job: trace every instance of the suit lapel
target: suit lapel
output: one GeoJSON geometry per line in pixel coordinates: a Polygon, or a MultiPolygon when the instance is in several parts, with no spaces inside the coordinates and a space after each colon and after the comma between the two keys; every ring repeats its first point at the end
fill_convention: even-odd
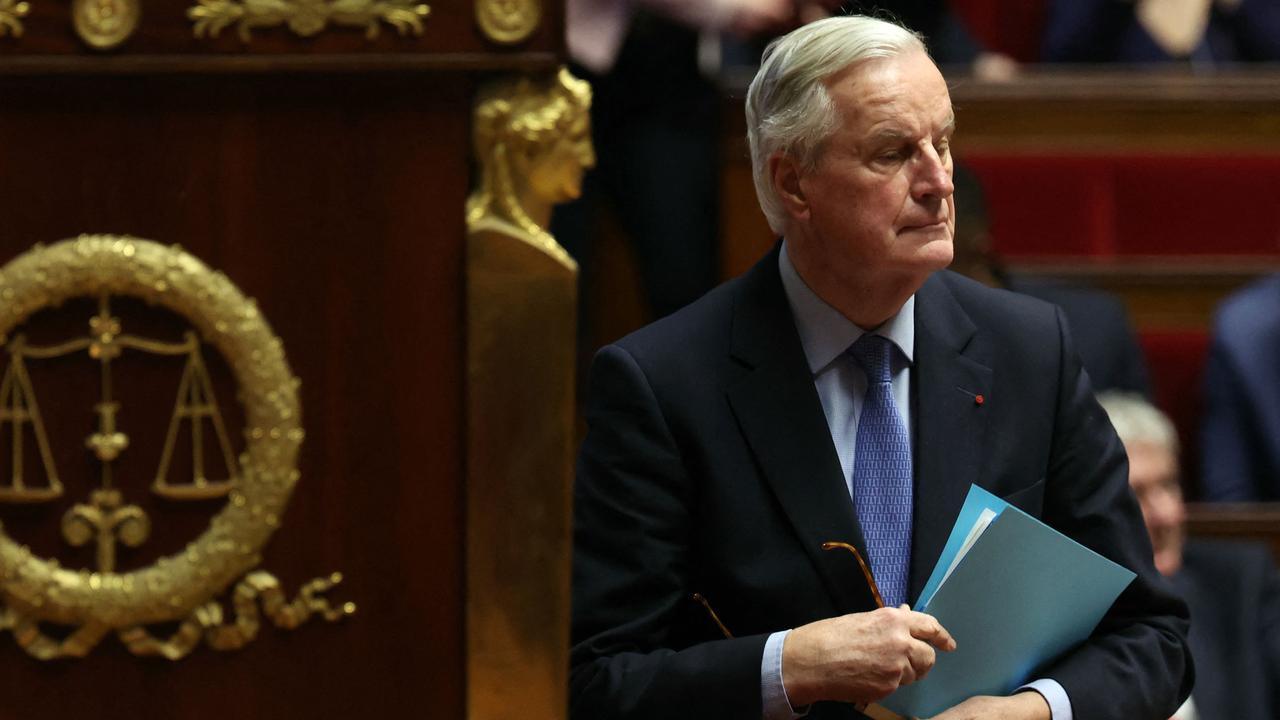
{"type": "Polygon", "coordinates": [[[934,566],[972,483],[977,482],[988,415],[1010,398],[992,397],[992,372],[985,357],[980,355],[981,339],[972,321],[957,303],[939,273],[934,274],[916,294],[916,338],[912,380],[913,417],[915,429],[915,504],[912,558],[908,598],[917,598],[934,566]]]}
{"type": "Polygon", "coordinates": [[[731,345],[731,361],[741,370],[725,391],[733,411],[764,476],[841,613],[873,608],[874,602],[855,560],[843,552],[821,550],[822,542],[839,541],[854,544],[866,558],[865,545],[826,421],[781,283],[777,266],[777,248],[746,275],[735,299],[731,345]]]}

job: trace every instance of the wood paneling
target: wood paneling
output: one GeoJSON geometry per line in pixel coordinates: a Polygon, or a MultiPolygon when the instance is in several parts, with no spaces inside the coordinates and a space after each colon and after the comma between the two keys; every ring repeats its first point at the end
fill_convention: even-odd
{"type": "Polygon", "coordinates": [[[1217,504],[1191,503],[1187,505],[1187,531],[1190,536],[1261,542],[1270,546],[1274,557],[1280,557],[1280,504],[1271,503],[1217,504]]]}
{"type": "MultiPolygon", "coordinates": [[[[110,638],[84,660],[41,663],[26,656],[8,636],[0,636],[0,687],[7,717],[62,718],[86,714],[103,718],[464,717],[463,452],[463,210],[468,174],[471,73],[405,72],[208,74],[44,75],[0,78],[0,204],[4,218],[0,255],[9,258],[37,242],[49,243],[84,232],[126,233],[182,246],[228,276],[258,304],[280,337],[300,384],[306,439],[301,452],[301,479],[283,523],[265,550],[262,567],[278,575],[292,595],[303,581],[340,569],[347,579],[330,593],[335,600],[357,602],[358,614],[336,625],[319,622],[288,632],[265,626],[257,640],[236,653],[199,649],[181,663],[134,658],[110,638]]],[[[62,443],[80,444],[92,423],[91,402],[66,388],[51,387],[47,401],[86,418],[62,443]]],[[[82,501],[91,464],[84,460],[67,502],[82,501]]],[[[131,434],[160,433],[139,415],[122,419],[131,434]]],[[[150,477],[121,478],[126,494],[146,495],[150,477]]],[[[153,391],[171,403],[173,384],[158,381],[153,391]]]]}
{"type": "Polygon", "coordinates": [[[983,82],[964,76],[949,77],[958,118],[959,145],[967,152],[997,151],[1122,153],[1169,151],[1182,154],[1213,151],[1280,150],[1280,68],[1258,66],[1251,69],[1198,74],[1176,69],[1125,69],[1067,70],[1051,67],[1026,69],[1011,82],[983,82]]]}
{"type": "MultiPolygon", "coordinates": [[[[115,51],[92,52],[75,35],[67,0],[31,0],[24,35],[0,37],[0,259],[82,233],[118,233],[181,245],[253,296],[282,342],[300,387],[305,437],[300,456],[301,478],[282,523],[265,550],[261,567],[279,576],[291,597],[304,581],[341,570],[346,580],[328,594],[336,602],[356,602],[358,613],[336,625],[317,621],[289,633],[266,625],[255,642],[229,653],[200,648],[180,662],[135,658],[110,637],[83,660],[42,663],[27,657],[8,636],[0,635],[0,690],[7,698],[0,716],[41,719],[83,716],[121,718],[469,717],[466,692],[466,541],[465,200],[471,173],[470,113],[475,87],[492,73],[551,71],[563,61],[563,2],[542,2],[542,21],[530,38],[510,46],[489,42],[475,22],[475,1],[431,0],[421,36],[399,34],[384,22],[373,39],[361,29],[334,25],[307,39],[282,26],[255,28],[248,44],[229,25],[218,38],[196,38],[186,13],[195,0],[144,0],[138,32],[115,51]]],[[[82,449],[98,387],[91,373],[70,380],[44,368],[35,379],[57,431],[68,497],[43,509],[0,508],[6,531],[75,568],[88,564],[85,552],[68,548],[56,533],[57,517],[94,487],[97,469],[82,449]]],[[[158,523],[153,545],[120,555],[124,570],[179,548],[218,507],[217,501],[183,509],[147,498],[154,460],[121,462],[119,484],[127,500],[179,518],[158,523]]],[[[139,459],[155,451],[173,403],[175,374],[168,368],[140,383],[135,373],[121,379],[122,425],[139,459]]],[[[88,305],[68,306],[36,319],[55,336],[82,330],[88,305]]],[[[131,327],[176,331],[176,320],[121,302],[119,313],[131,327]]],[[[225,414],[239,413],[226,370],[215,367],[225,414]]],[[[497,565],[510,560],[501,547],[480,549],[497,565]]],[[[543,674],[561,679],[564,669],[547,666],[543,674]]]]}
{"type": "Polygon", "coordinates": [[[1085,259],[1065,263],[1060,259],[1022,262],[1011,265],[1010,269],[1017,274],[1094,287],[1108,291],[1124,299],[1135,326],[1146,329],[1175,330],[1207,330],[1211,324],[1213,312],[1223,298],[1258,278],[1280,270],[1280,258],[1268,256],[1253,258],[1247,261],[1238,258],[1212,256],[1199,258],[1129,257],[1119,261],[1096,261],[1085,259]]]}

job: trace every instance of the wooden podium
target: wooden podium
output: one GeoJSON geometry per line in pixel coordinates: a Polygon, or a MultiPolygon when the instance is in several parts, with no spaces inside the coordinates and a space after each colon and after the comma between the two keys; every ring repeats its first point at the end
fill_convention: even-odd
{"type": "MultiPolygon", "coordinates": [[[[136,657],[110,635],[83,658],[41,661],[26,655],[9,633],[0,634],[0,687],[7,716],[30,718],[563,718],[566,693],[574,271],[518,246],[469,253],[464,211],[474,169],[471,113],[477,89],[491,79],[518,73],[549,77],[562,62],[563,4],[549,0],[428,0],[424,3],[292,0],[277,3],[195,0],[2,0],[0,12],[0,260],[83,233],[125,234],[180,246],[236,283],[273,327],[299,380],[303,427],[298,486],[261,558],[292,597],[307,579],[341,570],[345,580],[327,593],[335,603],[354,602],[356,613],[333,624],[315,621],[290,632],[265,625],[251,644],[229,653],[200,646],[180,661],[136,657]],[[525,339],[521,357],[509,358],[511,340],[504,330],[525,339]],[[493,376],[506,362],[522,383],[493,376]]],[[[54,442],[69,496],[87,496],[92,478],[82,440],[95,421],[85,402],[82,423],[54,442]]],[[[22,529],[57,522],[66,506],[0,508],[4,531],[51,555],[60,549],[54,533],[22,529]]],[[[157,525],[152,542],[173,553],[186,537],[157,525]]],[[[119,477],[123,494],[145,496],[150,478],[119,477]]],[[[45,403],[70,412],[76,398],[56,396],[45,403]]],[[[144,431],[125,413],[119,421],[145,443],[144,431]]]]}

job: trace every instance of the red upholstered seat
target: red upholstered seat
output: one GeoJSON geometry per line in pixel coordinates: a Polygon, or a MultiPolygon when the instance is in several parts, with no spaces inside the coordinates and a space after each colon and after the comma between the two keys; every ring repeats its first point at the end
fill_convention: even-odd
{"type": "Polygon", "coordinates": [[[1045,0],[950,0],[951,7],[962,19],[972,34],[988,48],[1005,53],[1023,62],[1038,61],[1046,14],[1045,0]]]}
{"type": "Polygon", "coordinates": [[[1194,499],[1199,496],[1198,475],[1200,457],[1199,448],[1199,423],[1203,407],[1203,376],[1209,341],[1208,333],[1200,330],[1180,331],[1146,331],[1140,333],[1140,341],[1149,365],[1155,403],[1170,416],[1177,428],[1183,448],[1183,483],[1189,498],[1194,499]]]}
{"type": "Polygon", "coordinates": [[[1280,215],[1259,206],[1257,199],[1262,189],[1280,187],[1280,155],[1043,155],[1029,156],[981,154],[961,158],[981,179],[987,194],[995,251],[1007,258],[1045,257],[1094,259],[1143,256],[1280,255],[1280,215]]]}

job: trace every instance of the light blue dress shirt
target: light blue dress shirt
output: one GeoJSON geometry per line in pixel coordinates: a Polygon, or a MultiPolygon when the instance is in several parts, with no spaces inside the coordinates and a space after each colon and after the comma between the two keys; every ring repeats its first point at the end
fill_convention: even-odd
{"type": "MultiPolygon", "coordinates": [[[[817,296],[799,275],[790,260],[785,239],[778,259],[781,279],[836,450],[852,502],[856,431],[867,386],[866,376],[858,365],[846,357],[845,352],[865,331],[817,296]]],[[[913,427],[910,403],[910,370],[914,357],[914,294],[895,315],[873,331],[891,341],[898,350],[893,356],[891,366],[893,397],[898,411],[909,429],[913,427]]],[[[771,634],[766,643],[761,666],[764,720],[791,720],[803,716],[792,708],[782,681],[782,649],[789,630],[771,634]]],[[[1072,720],[1071,705],[1064,689],[1053,679],[1039,679],[1018,689],[1036,690],[1049,702],[1052,720],[1072,720]]]]}

